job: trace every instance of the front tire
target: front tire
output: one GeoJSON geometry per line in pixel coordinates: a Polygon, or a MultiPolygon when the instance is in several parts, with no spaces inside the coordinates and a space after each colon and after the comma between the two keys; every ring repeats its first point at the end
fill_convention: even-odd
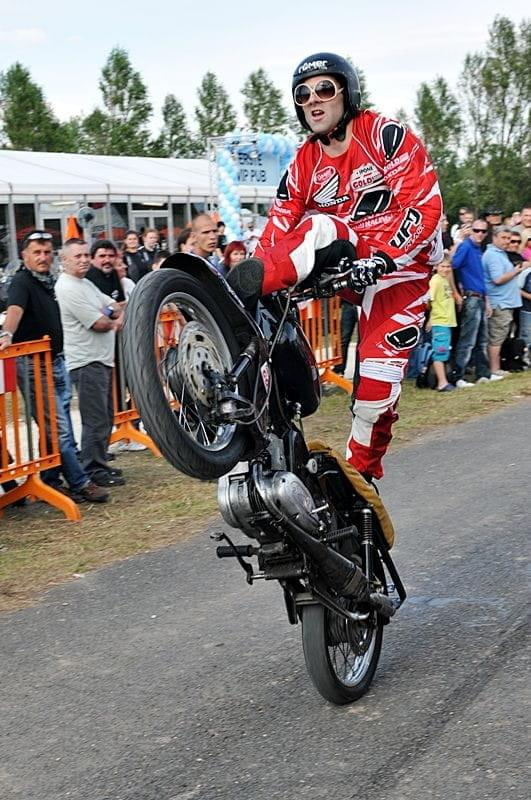
{"type": "Polygon", "coordinates": [[[213,424],[208,417],[208,383],[205,366],[221,372],[230,370],[239,353],[239,346],[221,307],[213,301],[207,286],[195,277],[174,269],[151,272],[138,283],[129,301],[124,329],[124,360],[128,384],[146,430],[166,459],[175,467],[189,476],[203,480],[217,479],[232,469],[244,456],[246,448],[246,433],[236,424],[213,424]]]}

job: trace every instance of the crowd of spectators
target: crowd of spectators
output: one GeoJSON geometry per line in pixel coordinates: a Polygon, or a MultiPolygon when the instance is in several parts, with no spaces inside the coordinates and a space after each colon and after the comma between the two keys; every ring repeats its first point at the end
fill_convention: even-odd
{"type": "Polygon", "coordinates": [[[507,363],[511,366],[511,354],[517,354],[517,368],[528,366],[531,352],[531,206],[526,205],[522,210],[504,218],[500,208],[490,207],[481,215],[466,207],[460,207],[457,221],[451,227],[445,215],[441,222],[445,258],[430,286],[431,323],[426,324],[426,332],[432,336],[431,355],[436,376],[435,387],[440,391],[471,388],[478,383],[502,380],[510,371],[503,368],[502,359],[505,350],[507,363]],[[445,323],[454,329],[449,350],[443,346],[444,371],[440,364],[440,324],[436,320],[441,315],[441,300],[444,296],[447,319],[455,318],[455,322],[445,323]]]}
{"type": "MultiPolygon", "coordinates": [[[[140,236],[134,229],[126,232],[121,248],[109,239],[98,239],[89,247],[85,240],[73,238],[66,241],[61,250],[59,275],[53,268],[52,236],[45,231],[32,230],[21,243],[21,266],[11,279],[7,297],[7,308],[0,335],[0,350],[4,350],[12,343],[31,341],[47,335],[51,337],[54,387],[61,467],[43,471],[40,478],[50,486],[69,495],[77,502],[106,502],[113,487],[125,485],[126,479],[121,470],[113,465],[114,457],[109,448],[114,416],[112,377],[119,351],[115,335],[121,330],[124,309],[139,280],[153,270],[159,270],[171,253],[161,247],[159,231],[147,228],[140,236]],[[79,441],[75,436],[71,418],[72,387],[76,390],[81,426],[79,441]]],[[[200,255],[224,276],[250,252],[244,241],[227,243],[223,221],[217,222],[208,214],[200,214],[178,235],[176,252],[200,255]]],[[[38,413],[35,397],[40,381],[35,375],[32,357],[17,358],[18,384],[31,415],[36,422],[38,413]]],[[[45,405],[45,425],[48,453],[51,447],[51,412],[45,405]]],[[[140,443],[123,443],[119,449],[135,450],[146,449],[140,443]]],[[[16,487],[13,480],[2,483],[4,492],[16,487]]]]}
{"type": "MultiPolygon", "coordinates": [[[[121,330],[124,309],[140,278],[161,267],[171,254],[160,246],[158,230],[146,229],[141,238],[136,231],[127,230],[121,249],[108,239],[97,239],[90,248],[81,238],[65,241],[60,255],[62,269],[58,278],[51,269],[53,255],[51,237],[46,231],[33,231],[22,241],[22,265],[10,284],[5,320],[0,335],[0,351],[14,342],[30,341],[46,335],[51,336],[55,400],[62,467],[42,472],[41,479],[80,502],[106,502],[110,496],[109,490],[126,482],[121,470],[113,466],[108,444],[113,424],[112,376],[117,356],[116,334],[121,330]],[[76,388],[81,422],[81,439],[76,441],[70,415],[72,385],[76,388]]],[[[424,335],[431,339],[431,353],[436,389],[441,392],[470,388],[479,383],[501,380],[509,373],[501,367],[502,347],[509,341],[523,343],[531,353],[531,206],[504,219],[495,207],[478,216],[470,208],[460,207],[457,222],[451,226],[444,215],[441,224],[445,256],[430,281],[430,305],[424,335]]],[[[224,223],[207,214],[200,214],[178,235],[176,252],[197,254],[206,260],[223,276],[253,251],[259,233],[251,225],[241,240],[227,242],[224,223]]],[[[36,419],[34,367],[30,357],[17,359],[18,382],[29,411],[36,419]]],[[[355,308],[344,302],[342,318],[343,363],[336,370],[344,372],[349,342],[356,324],[355,308]]],[[[143,445],[129,443],[126,449],[144,449],[143,445]]],[[[46,431],[50,431],[49,412],[46,408],[46,431]]],[[[13,488],[10,481],[3,489],[13,488]]]]}

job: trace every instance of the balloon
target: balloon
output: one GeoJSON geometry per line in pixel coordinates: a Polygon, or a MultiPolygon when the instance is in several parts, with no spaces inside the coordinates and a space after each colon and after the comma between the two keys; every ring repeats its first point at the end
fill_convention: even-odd
{"type": "Polygon", "coordinates": [[[218,210],[220,218],[225,222],[227,241],[242,238],[241,217],[241,203],[238,190],[238,182],[239,170],[237,162],[237,154],[242,153],[252,157],[254,153],[277,156],[279,161],[280,175],[284,172],[292,159],[298,144],[296,136],[292,133],[285,135],[260,132],[256,134],[234,131],[225,135],[221,144],[216,146],[216,156],[218,195],[218,210]]]}

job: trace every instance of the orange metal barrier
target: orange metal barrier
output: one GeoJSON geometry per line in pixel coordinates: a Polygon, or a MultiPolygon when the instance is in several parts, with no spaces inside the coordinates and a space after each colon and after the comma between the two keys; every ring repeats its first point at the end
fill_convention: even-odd
{"type": "MultiPolygon", "coordinates": [[[[79,520],[81,515],[78,505],[70,498],[44,483],[38,473],[42,470],[60,466],[61,462],[59,447],[53,383],[51,348],[48,336],[41,340],[12,345],[0,353],[0,457],[0,484],[23,479],[18,486],[0,495],[0,517],[4,507],[26,497],[37,498],[61,510],[69,520],[79,520]],[[36,421],[39,445],[35,449],[33,424],[30,408],[20,399],[16,384],[16,357],[27,356],[26,364],[32,364],[34,377],[36,421]],[[49,428],[47,431],[45,417],[48,411],[49,428]],[[48,448],[47,437],[50,443],[48,448]]],[[[26,372],[26,378],[29,387],[29,372],[26,372]]]]}
{"type": "Polygon", "coordinates": [[[156,457],[161,457],[161,453],[147,434],[139,430],[133,423],[141,418],[128,391],[123,360],[121,334],[118,333],[116,343],[116,361],[113,373],[113,396],[114,414],[113,421],[114,429],[110,438],[110,443],[121,441],[134,441],[142,444],[149,448],[156,457]]]}
{"type": "Polygon", "coordinates": [[[341,341],[341,316],[340,301],[338,297],[325,299],[305,301],[300,307],[301,325],[316,357],[318,366],[321,371],[320,376],[321,382],[331,382],[350,394],[352,390],[352,382],[333,371],[332,367],[342,362],[341,341]]]}

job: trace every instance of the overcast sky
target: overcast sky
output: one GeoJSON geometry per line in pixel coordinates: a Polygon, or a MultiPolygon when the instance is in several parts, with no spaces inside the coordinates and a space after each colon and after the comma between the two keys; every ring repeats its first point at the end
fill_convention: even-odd
{"type": "Polygon", "coordinates": [[[30,69],[34,81],[41,85],[56,114],[62,119],[90,111],[101,102],[98,87],[100,71],[114,45],[124,48],[147,85],[158,123],[162,101],[167,93],[175,93],[192,121],[197,98],[196,90],[206,70],[214,72],[228,91],[233,105],[241,113],[241,88],[249,73],[262,66],[289,103],[291,74],[298,61],[313,52],[327,50],[347,55],[364,70],[370,96],[377,110],[392,116],[401,106],[411,113],[419,84],[442,74],[454,89],[466,54],[483,49],[494,17],[505,6],[503,13],[518,23],[529,13],[529,2],[515,0],[506,5],[496,0],[447,0],[435,3],[392,0],[314,0],[293,2],[270,0],[264,2],[161,0],[151,3],[117,3],[89,0],[85,3],[0,0],[0,72],[18,60],[30,69]]]}

